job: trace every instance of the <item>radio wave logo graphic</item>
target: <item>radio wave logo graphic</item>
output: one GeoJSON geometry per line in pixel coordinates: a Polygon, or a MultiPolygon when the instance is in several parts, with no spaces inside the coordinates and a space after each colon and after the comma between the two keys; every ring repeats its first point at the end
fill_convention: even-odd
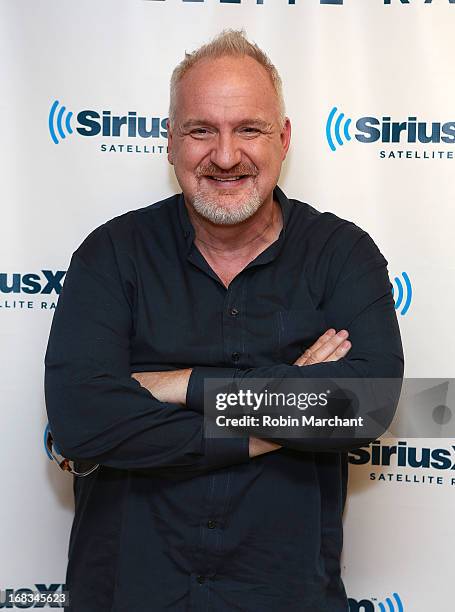
{"type": "Polygon", "coordinates": [[[399,596],[397,593],[393,593],[392,596],[394,600],[393,602],[391,598],[387,597],[385,601],[388,607],[384,603],[380,602],[378,604],[380,612],[403,612],[403,605],[399,596]]]}
{"type": "Polygon", "coordinates": [[[411,283],[408,275],[406,272],[402,272],[401,275],[404,281],[404,285],[400,277],[396,276],[394,279],[394,283],[392,286],[392,294],[394,298],[395,302],[395,310],[399,310],[400,314],[405,315],[409,309],[412,299],[413,293],[411,283]],[[395,299],[395,294],[397,291],[397,296],[395,299]],[[399,309],[401,308],[401,312],[399,309]]]}
{"type": "Polygon", "coordinates": [[[326,136],[329,146],[332,151],[336,151],[337,146],[343,146],[346,141],[350,141],[352,138],[349,132],[351,124],[351,119],[345,117],[344,113],[338,111],[338,107],[333,107],[328,117],[326,125],[326,136]]]}
{"type": "MultiPolygon", "coordinates": [[[[47,424],[44,431],[44,438],[43,442],[44,444],[44,449],[46,453],[50,460],[53,460],[53,458],[47,447],[47,437],[50,430],[49,429],[49,423],[47,423],[47,424]]],[[[53,447],[58,454],[61,454],[59,449],[54,440],[53,442],[53,447]]]]}
{"type": "Polygon", "coordinates": [[[55,100],[52,105],[49,114],[49,122],[48,120],[49,131],[52,139],[55,144],[59,144],[60,140],[66,139],[65,129],[68,134],[72,134],[73,130],[71,126],[71,121],[73,114],[71,111],[67,111],[66,107],[62,105],[57,113],[57,110],[60,104],[58,100],[55,100]]]}

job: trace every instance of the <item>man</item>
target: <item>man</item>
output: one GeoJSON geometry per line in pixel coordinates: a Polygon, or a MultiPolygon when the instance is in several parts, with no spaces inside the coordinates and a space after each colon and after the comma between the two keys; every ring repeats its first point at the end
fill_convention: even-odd
{"type": "Polygon", "coordinates": [[[213,611],[282,612],[339,612],[349,610],[340,572],[342,517],[347,481],[347,451],[356,441],[320,439],[317,445],[303,439],[273,441],[254,437],[204,438],[203,382],[207,378],[246,379],[250,377],[402,377],[402,348],[384,259],[370,237],[356,225],[287,197],[276,185],[290,142],[290,120],[285,116],[279,76],[267,57],[240,32],[227,31],[183,60],[173,73],[168,130],[170,159],[183,193],[111,220],[94,231],[74,252],[53,322],[46,358],[46,401],[51,429],[64,457],[100,464],[100,469],[74,481],[76,508],[70,539],[67,583],[73,612],[213,611]]]}

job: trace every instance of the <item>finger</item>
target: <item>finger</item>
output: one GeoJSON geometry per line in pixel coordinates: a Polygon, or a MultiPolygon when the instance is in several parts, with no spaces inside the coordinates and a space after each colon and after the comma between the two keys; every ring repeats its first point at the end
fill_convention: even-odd
{"type": "Polygon", "coordinates": [[[314,344],[307,348],[312,352],[313,352],[317,350],[322,347],[325,343],[336,335],[336,330],[332,328],[329,328],[324,334],[320,336],[314,344]]]}
{"type": "Polygon", "coordinates": [[[316,340],[317,341],[306,350],[306,357],[304,352],[298,359],[294,362],[294,365],[303,365],[310,353],[312,353],[317,350],[322,346],[330,339],[335,336],[337,330],[330,328],[322,335],[316,340]]]}
{"type": "Polygon", "coordinates": [[[352,345],[349,341],[345,341],[329,356],[323,361],[328,362],[337,361],[340,359],[346,356],[352,346],[352,345]]]}
{"type": "Polygon", "coordinates": [[[308,349],[302,354],[303,360],[302,365],[306,365],[323,362],[334,353],[347,338],[349,334],[347,330],[340,330],[337,334],[333,336],[323,344],[317,350],[308,349]]]}

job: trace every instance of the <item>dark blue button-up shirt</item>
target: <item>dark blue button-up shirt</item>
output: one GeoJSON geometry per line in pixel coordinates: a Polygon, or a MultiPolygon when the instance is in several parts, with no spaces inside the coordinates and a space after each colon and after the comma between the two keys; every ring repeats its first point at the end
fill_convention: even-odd
{"type": "Polygon", "coordinates": [[[67,577],[72,612],[233,612],[345,612],[349,607],[340,574],[342,516],[347,484],[347,450],[356,446],[355,440],[319,440],[317,448],[307,440],[282,440],[283,449],[249,459],[248,438],[205,438],[203,434],[203,382],[206,377],[402,377],[403,354],[385,260],[368,234],[352,223],[298,201],[288,199],[278,187],[274,193],[283,213],[283,228],[280,236],[225,287],[194,245],[194,232],[181,194],[116,218],[93,231],[73,254],[53,321],[46,357],[46,401],[51,431],[63,455],[75,461],[99,463],[101,467],[84,478],[74,478],[75,516],[70,537],[67,577]],[[132,372],[193,367],[185,407],[159,401],[130,376],[132,372]],[[303,367],[292,365],[295,359],[329,327],[349,329],[352,348],[343,360],[303,367]]]}

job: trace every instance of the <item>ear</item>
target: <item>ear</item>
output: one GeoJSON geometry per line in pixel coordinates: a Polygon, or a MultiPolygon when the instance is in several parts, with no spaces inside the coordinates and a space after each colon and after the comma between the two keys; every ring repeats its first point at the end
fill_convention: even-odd
{"type": "Polygon", "coordinates": [[[289,117],[285,117],[285,120],[281,131],[280,136],[282,147],[282,160],[285,160],[290,145],[291,135],[291,123],[289,117]]]}
{"type": "Polygon", "coordinates": [[[166,127],[168,138],[168,150],[167,157],[168,161],[172,166],[173,164],[172,146],[173,144],[173,134],[170,122],[168,117],[166,123],[166,127]]]}

